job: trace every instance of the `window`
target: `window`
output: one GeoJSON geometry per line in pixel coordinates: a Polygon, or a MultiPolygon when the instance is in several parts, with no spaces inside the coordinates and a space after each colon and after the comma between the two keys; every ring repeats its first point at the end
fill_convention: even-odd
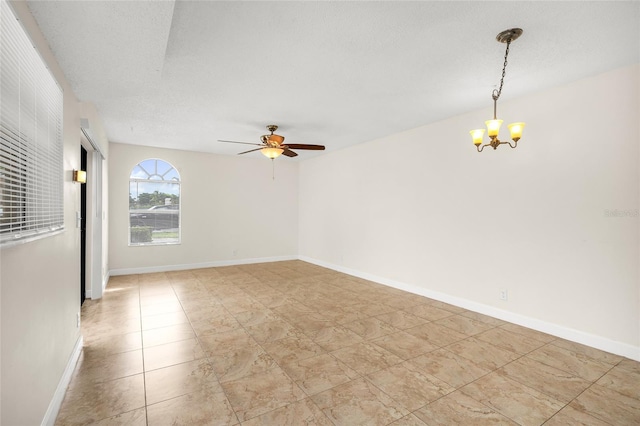
{"type": "Polygon", "coordinates": [[[142,245],[151,245],[174,244],[180,243],[180,177],[178,171],[169,163],[159,159],[147,159],[135,166],[130,174],[129,195],[129,245],[135,246],[142,245]]]}
{"type": "Polygon", "coordinates": [[[4,246],[50,235],[64,228],[63,160],[62,122],[63,112],[63,93],[12,11],[7,1],[1,0],[0,5],[0,28],[2,40],[0,46],[0,245],[4,246]]]}

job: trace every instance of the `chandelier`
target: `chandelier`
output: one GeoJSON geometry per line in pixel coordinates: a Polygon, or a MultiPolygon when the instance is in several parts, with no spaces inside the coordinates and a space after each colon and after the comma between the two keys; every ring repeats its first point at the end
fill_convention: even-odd
{"type": "Polygon", "coordinates": [[[503,86],[507,63],[507,59],[511,42],[515,40],[522,35],[523,30],[519,28],[515,28],[503,31],[496,36],[496,40],[502,43],[506,43],[506,49],[499,89],[494,89],[492,93],[492,98],[494,102],[494,116],[492,120],[485,121],[487,133],[490,139],[488,143],[482,145],[485,129],[479,129],[471,130],[470,133],[478,151],[481,152],[487,146],[491,146],[494,150],[502,144],[507,144],[512,148],[516,148],[518,140],[520,140],[525,123],[521,122],[512,123],[508,125],[511,138],[514,143],[502,141],[498,140],[498,134],[503,120],[497,119],[497,101],[500,97],[503,86]]]}

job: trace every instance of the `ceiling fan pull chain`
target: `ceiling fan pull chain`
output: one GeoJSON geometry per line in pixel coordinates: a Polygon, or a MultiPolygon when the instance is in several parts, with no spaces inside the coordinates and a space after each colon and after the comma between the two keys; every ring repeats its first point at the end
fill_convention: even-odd
{"type": "Polygon", "coordinates": [[[272,180],[275,180],[275,165],[273,157],[271,160],[272,162],[272,180]]]}

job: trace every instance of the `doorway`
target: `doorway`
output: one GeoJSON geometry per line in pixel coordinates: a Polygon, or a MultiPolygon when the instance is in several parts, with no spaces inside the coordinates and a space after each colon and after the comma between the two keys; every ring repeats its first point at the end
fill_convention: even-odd
{"type": "MultiPolygon", "coordinates": [[[[80,301],[81,307],[84,302],[86,297],[86,263],[87,257],[86,253],[87,249],[87,238],[86,234],[87,222],[87,193],[86,184],[80,184],[81,197],[80,208],[80,301]]],[[[87,152],[85,148],[81,146],[81,170],[87,171],[87,152]]]]}

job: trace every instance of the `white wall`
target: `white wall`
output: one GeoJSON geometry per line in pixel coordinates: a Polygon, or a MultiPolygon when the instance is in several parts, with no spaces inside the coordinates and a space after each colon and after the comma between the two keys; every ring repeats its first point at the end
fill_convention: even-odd
{"type": "Polygon", "coordinates": [[[59,68],[29,11],[26,2],[12,2],[13,7],[43,57],[64,91],[64,215],[65,231],[59,235],[0,250],[1,315],[1,401],[2,411],[0,423],[4,425],[36,425],[42,422],[53,400],[64,373],[80,341],[80,331],[76,326],[76,315],[79,311],[80,297],[79,262],[80,258],[79,231],[75,226],[75,214],[80,204],[80,186],[72,182],[72,169],[80,169],[80,119],[78,102],[59,68]]]}
{"type": "Polygon", "coordinates": [[[275,180],[272,179],[272,162],[258,153],[253,156],[236,157],[111,143],[110,148],[109,186],[110,266],[112,275],[127,273],[187,268],[265,260],[289,259],[297,256],[298,228],[298,165],[287,158],[275,159],[275,180]],[[181,205],[182,243],[178,245],[128,247],[128,217],[129,177],[134,165],[148,158],[159,158],[172,164],[181,175],[181,205]]]}
{"type": "Polygon", "coordinates": [[[639,167],[640,67],[636,65],[514,100],[498,103],[498,116],[507,122],[522,121],[529,123],[518,148],[501,147],[477,153],[468,133],[493,115],[488,92],[487,108],[305,161],[300,165],[300,255],[304,259],[417,291],[619,353],[640,360],[639,268],[639,167]],[[606,212],[616,210],[631,216],[608,218],[606,212]],[[497,298],[500,288],[508,289],[508,302],[497,298]]]}

